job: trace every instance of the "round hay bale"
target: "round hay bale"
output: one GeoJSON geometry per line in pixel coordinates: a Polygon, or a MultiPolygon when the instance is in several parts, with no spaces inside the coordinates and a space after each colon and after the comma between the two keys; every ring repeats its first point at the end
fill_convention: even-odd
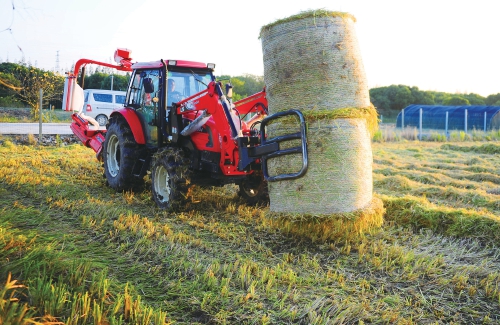
{"type": "MultiPolygon", "coordinates": [[[[365,208],[372,199],[373,182],[372,175],[372,164],[371,137],[368,131],[366,119],[357,118],[344,119],[322,120],[308,123],[307,135],[308,139],[309,168],[305,176],[294,180],[269,183],[270,211],[277,212],[326,214],[350,212],[365,208]]],[[[268,163],[268,170],[270,175],[274,175],[297,172],[301,167],[302,161],[300,155],[290,155],[271,159],[268,163]]],[[[290,132],[290,128],[286,125],[278,123],[269,126],[269,133],[278,134],[290,132]]]]}
{"type": "Polygon", "coordinates": [[[370,103],[369,93],[364,69],[354,27],[355,18],[351,14],[318,10],[302,13],[276,22],[263,27],[260,34],[262,44],[264,67],[264,77],[270,113],[274,113],[294,108],[304,111],[316,109],[331,109],[350,107],[368,107],[370,103]]]}
{"type": "MultiPolygon", "coordinates": [[[[366,77],[354,28],[355,19],[351,14],[318,10],[301,13],[265,26],[261,30],[260,36],[262,43],[264,66],[264,76],[270,114],[293,109],[299,110],[306,116],[309,164],[308,172],[299,179],[269,183],[270,213],[285,213],[290,219],[290,213],[297,213],[307,216],[316,216],[310,220],[323,216],[322,220],[341,219],[347,223],[379,226],[383,208],[373,208],[373,193],[371,135],[377,127],[377,114],[370,102],[366,77]],[[352,215],[359,216],[358,220],[344,218],[352,215]]],[[[303,158],[299,155],[288,155],[268,160],[269,175],[298,172],[303,158]]],[[[268,126],[267,132],[270,137],[291,133],[293,123],[285,119],[277,121],[268,126]]],[[[287,146],[298,146],[297,142],[291,142],[287,146]]],[[[360,229],[357,225],[352,229],[360,229]]]]}

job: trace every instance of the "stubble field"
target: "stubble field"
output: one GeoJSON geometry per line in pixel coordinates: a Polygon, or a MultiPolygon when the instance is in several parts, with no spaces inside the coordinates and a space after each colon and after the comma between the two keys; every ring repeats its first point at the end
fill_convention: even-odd
{"type": "Polygon", "coordinates": [[[17,145],[2,137],[0,151],[0,322],[31,321],[54,324],[449,324],[500,324],[500,157],[500,145],[493,143],[432,143],[422,142],[374,143],[374,186],[386,209],[384,225],[378,230],[352,240],[319,241],[317,236],[292,236],[293,229],[277,229],[267,208],[247,206],[237,196],[234,187],[194,189],[191,200],[182,211],[166,212],[155,208],[147,185],[143,191],[116,193],[105,185],[100,164],[91,150],[80,145],[45,147],[17,145]]]}

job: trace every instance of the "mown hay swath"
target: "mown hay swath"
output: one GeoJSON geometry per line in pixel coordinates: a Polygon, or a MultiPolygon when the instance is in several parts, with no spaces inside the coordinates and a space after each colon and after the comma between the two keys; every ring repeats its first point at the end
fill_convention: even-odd
{"type": "MultiPolygon", "coordinates": [[[[304,177],[292,181],[274,182],[269,184],[271,212],[315,214],[337,216],[350,212],[364,210],[372,204],[373,194],[371,136],[377,126],[377,114],[370,102],[366,77],[354,28],[355,17],[347,13],[318,10],[304,12],[265,26],[261,30],[265,81],[270,113],[294,109],[301,110],[307,119],[309,170],[304,177]]],[[[270,175],[300,171],[301,157],[282,156],[268,161],[270,175]]],[[[291,124],[287,120],[274,123],[268,127],[269,136],[273,137],[290,132],[291,124]]],[[[381,214],[382,209],[368,209],[381,214]]]]}

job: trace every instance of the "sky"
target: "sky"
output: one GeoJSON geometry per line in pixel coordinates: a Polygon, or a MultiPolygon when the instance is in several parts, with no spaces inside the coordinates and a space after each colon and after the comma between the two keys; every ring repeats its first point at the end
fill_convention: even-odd
{"type": "Polygon", "coordinates": [[[484,96],[500,93],[500,45],[498,34],[500,30],[500,0],[420,0],[416,1],[404,0],[287,0],[214,1],[190,0],[165,1],[156,0],[0,0],[0,62],[18,62],[22,58],[41,69],[67,71],[80,57],[111,63],[115,48],[131,49],[133,61],[155,61],[161,59],[174,59],[216,63],[215,74],[235,76],[246,74],[263,75],[262,45],[259,36],[261,27],[307,10],[321,9],[351,13],[356,19],[355,27],[369,88],[401,84],[427,90],[455,93],[474,93],[484,96]]]}

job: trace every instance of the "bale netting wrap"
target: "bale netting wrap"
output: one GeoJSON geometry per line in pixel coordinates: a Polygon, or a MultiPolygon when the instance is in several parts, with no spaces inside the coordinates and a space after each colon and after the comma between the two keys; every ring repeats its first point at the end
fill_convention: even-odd
{"type": "Polygon", "coordinates": [[[368,107],[370,103],[368,87],[354,26],[355,19],[351,14],[318,10],[302,13],[276,22],[263,27],[260,34],[262,44],[264,69],[264,77],[270,113],[274,113],[292,108],[296,108],[300,110],[323,109],[331,109],[350,107],[368,107]]]}
{"type": "MultiPolygon", "coordinates": [[[[277,212],[299,213],[328,215],[355,211],[366,208],[372,200],[373,192],[371,136],[367,126],[367,120],[362,118],[338,118],[340,119],[309,121],[307,129],[309,167],[307,173],[302,177],[298,179],[269,183],[270,211],[277,212]]],[[[275,175],[293,173],[300,170],[302,162],[302,156],[297,154],[273,158],[268,161],[268,170],[270,175],[275,175]]],[[[290,125],[286,123],[275,123],[268,126],[269,134],[278,135],[290,132],[290,125]]],[[[290,143],[289,146],[297,146],[297,143],[290,143]]]]}
{"type": "MultiPolygon", "coordinates": [[[[370,101],[366,77],[354,28],[355,17],[347,13],[314,10],[289,17],[263,27],[260,34],[263,49],[264,77],[270,114],[293,109],[301,111],[306,118],[309,167],[306,175],[297,179],[269,183],[270,214],[282,214],[280,224],[304,225],[322,220],[323,224],[335,222],[350,224],[355,231],[367,229],[356,225],[362,224],[377,227],[381,224],[383,206],[373,195],[371,135],[377,128],[377,114],[370,101]],[[305,219],[298,224],[292,214],[302,215],[305,219]]],[[[301,155],[286,155],[268,160],[268,170],[270,175],[288,174],[300,171],[302,159],[301,155]]],[[[268,136],[273,137],[291,133],[292,125],[289,121],[278,120],[267,127],[268,136]]],[[[287,145],[297,146],[296,142],[287,145]]]]}

